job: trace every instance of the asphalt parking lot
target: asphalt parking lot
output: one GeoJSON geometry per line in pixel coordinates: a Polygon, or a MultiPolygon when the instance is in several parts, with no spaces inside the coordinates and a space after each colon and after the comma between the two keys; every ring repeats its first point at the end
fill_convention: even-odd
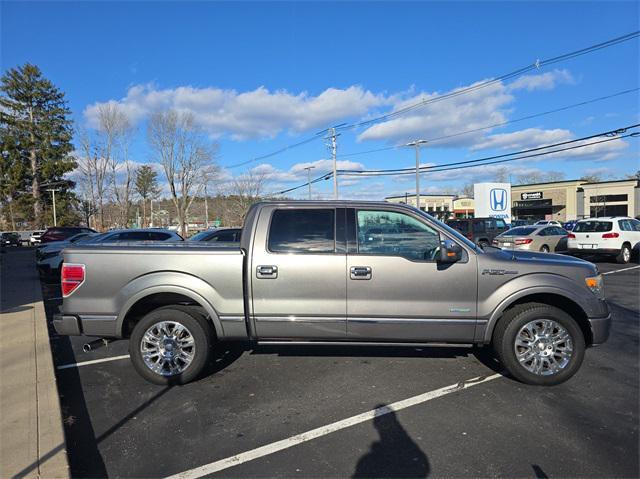
{"type": "MultiPolygon", "coordinates": [[[[184,477],[218,476],[235,477],[528,477],[639,477],[638,445],[640,268],[597,262],[605,277],[606,292],[614,317],[612,335],[606,344],[588,351],[580,373],[565,384],[551,388],[525,386],[499,374],[499,367],[486,356],[468,347],[398,348],[362,347],[262,347],[248,352],[239,348],[220,351],[207,378],[182,387],[161,387],[148,384],[135,373],[127,358],[127,341],[118,341],[88,353],[82,352],[83,338],[52,337],[71,472],[74,477],[162,477],[185,472],[184,477]],[[338,422],[344,422],[315,432],[312,440],[300,434],[338,422]],[[357,416],[377,408],[380,415],[363,419],[357,416]],[[395,413],[384,408],[402,400],[395,413]],[[485,378],[479,383],[464,383],[475,378],[485,378]]],[[[43,285],[48,320],[58,306],[60,293],[57,286],[43,285]]]]}

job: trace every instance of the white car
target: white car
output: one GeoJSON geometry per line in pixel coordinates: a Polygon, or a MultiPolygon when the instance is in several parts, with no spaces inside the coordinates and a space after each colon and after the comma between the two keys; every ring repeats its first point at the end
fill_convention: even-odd
{"type": "Polygon", "coordinates": [[[33,246],[41,243],[41,236],[44,232],[44,230],[39,230],[37,231],[33,231],[29,239],[29,242],[31,246],[33,246]]]}
{"type": "Polygon", "coordinates": [[[577,222],[574,228],[568,235],[568,253],[575,256],[595,255],[604,256],[614,256],[619,263],[627,263],[631,260],[632,254],[637,254],[640,247],[640,221],[629,217],[600,217],[581,220],[577,222]]]}
{"type": "Polygon", "coordinates": [[[536,222],[534,225],[537,226],[557,226],[562,227],[562,225],[559,221],[553,220],[541,220],[536,222]]]}

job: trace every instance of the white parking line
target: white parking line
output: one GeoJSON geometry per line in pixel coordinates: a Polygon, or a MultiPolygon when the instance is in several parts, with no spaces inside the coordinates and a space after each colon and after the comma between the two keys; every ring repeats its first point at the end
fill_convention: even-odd
{"type": "Polygon", "coordinates": [[[125,359],[130,357],[127,353],[127,355],[116,356],[107,358],[92,360],[76,363],[67,364],[58,366],[56,369],[60,370],[64,369],[75,368],[89,365],[118,360],[125,359]]]}
{"type": "Polygon", "coordinates": [[[441,397],[459,391],[502,377],[499,373],[486,377],[478,377],[422,394],[362,413],[288,438],[217,461],[170,476],[166,479],[195,479],[275,453],[294,446],[375,418],[441,397]]]}
{"type": "Polygon", "coordinates": [[[635,269],[640,268],[640,265],[636,266],[621,269],[607,272],[602,273],[603,275],[607,275],[621,272],[635,269]]]}

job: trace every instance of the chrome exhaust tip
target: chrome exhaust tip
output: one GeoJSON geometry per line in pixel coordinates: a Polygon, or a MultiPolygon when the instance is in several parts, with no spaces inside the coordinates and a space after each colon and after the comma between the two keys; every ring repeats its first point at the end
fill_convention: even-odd
{"type": "Polygon", "coordinates": [[[87,353],[99,348],[108,344],[109,340],[102,338],[100,338],[95,340],[88,343],[85,343],[82,347],[83,352],[87,353]]]}

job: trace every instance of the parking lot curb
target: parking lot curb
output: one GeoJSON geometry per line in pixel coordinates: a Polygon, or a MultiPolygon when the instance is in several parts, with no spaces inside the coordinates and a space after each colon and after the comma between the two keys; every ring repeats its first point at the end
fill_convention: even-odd
{"type": "Polygon", "coordinates": [[[69,478],[69,470],[61,411],[46,318],[39,281],[33,265],[33,256],[22,252],[2,255],[2,326],[5,331],[11,331],[0,344],[0,404],[2,411],[0,422],[0,477],[28,477],[69,478]]]}

